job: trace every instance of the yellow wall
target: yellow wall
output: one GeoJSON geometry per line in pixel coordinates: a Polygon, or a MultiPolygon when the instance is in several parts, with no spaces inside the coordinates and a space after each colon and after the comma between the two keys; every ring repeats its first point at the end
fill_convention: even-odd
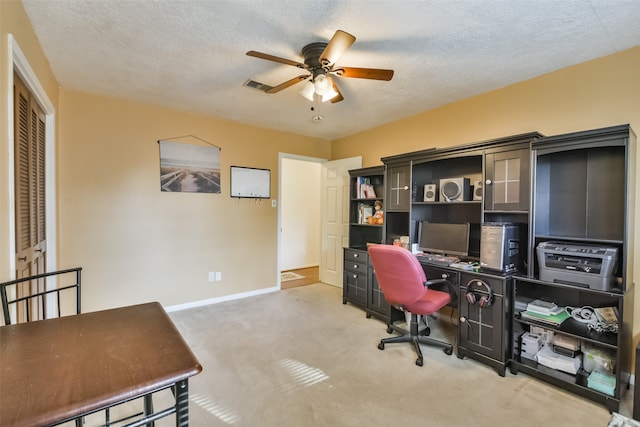
{"type": "Polygon", "coordinates": [[[14,203],[11,199],[9,186],[12,182],[10,172],[13,159],[8,155],[9,147],[13,145],[13,140],[9,133],[12,126],[8,116],[8,99],[13,87],[9,83],[12,79],[12,68],[9,59],[9,33],[13,37],[26,57],[52,104],[56,107],[58,95],[58,85],[34,33],[20,1],[14,0],[0,0],[0,280],[11,278],[10,259],[13,255],[13,248],[10,242],[10,206],[14,203]]]}
{"type": "MultiPolygon", "coordinates": [[[[277,211],[268,200],[260,203],[245,199],[232,199],[229,195],[229,166],[234,165],[271,169],[271,198],[278,196],[278,152],[323,158],[330,158],[330,142],[245,125],[219,119],[174,111],[163,108],[67,90],[60,90],[58,162],[59,230],[59,258],[61,266],[83,266],[83,309],[89,310],[154,300],[166,305],[181,304],[277,286],[277,211]],[[158,140],[190,134],[221,147],[222,194],[170,193],[160,191],[158,140]],[[208,282],[209,271],[221,271],[222,281],[208,282]]],[[[205,144],[193,138],[181,138],[182,142],[205,144]]]]}

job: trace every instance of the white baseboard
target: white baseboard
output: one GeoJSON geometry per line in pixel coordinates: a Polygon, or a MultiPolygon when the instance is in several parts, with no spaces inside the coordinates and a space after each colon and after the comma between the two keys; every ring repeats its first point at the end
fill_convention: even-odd
{"type": "Polygon", "coordinates": [[[188,303],[165,307],[165,312],[171,312],[194,308],[218,303],[228,301],[245,298],[258,295],[279,291],[280,287],[271,287],[253,291],[229,295],[203,300],[196,301],[188,303]]]}

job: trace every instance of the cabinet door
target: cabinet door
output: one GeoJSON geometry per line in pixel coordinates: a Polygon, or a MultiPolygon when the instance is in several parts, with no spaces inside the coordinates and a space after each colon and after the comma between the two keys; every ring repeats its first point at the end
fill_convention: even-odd
{"type": "Polygon", "coordinates": [[[459,325],[460,343],[461,347],[500,361],[504,361],[502,335],[504,326],[503,323],[503,297],[495,294],[493,304],[488,307],[481,307],[477,304],[470,304],[464,296],[465,289],[461,288],[460,292],[462,296],[459,309],[460,317],[466,320],[459,325]]]}
{"type": "Polygon", "coordinates": [[[484,187],[484,200],[485,210],[527,211],[529,207],[529,165],[530,149],[518,149],[509,151],[487,154],[485,158],[485,173],[486,179],[484,187]]]}
{"type": "Polygon", "coordinates": [[[343,272],[344,278],[344,282],[343,297],[360,304],[364,307],[366,306],[367,296],[367,277],[366,273],[358,273],[346,270],[343,272]]]}
{"type": "Polygon", "coordinates": [[[388,197],[386,201],[386,205],[385,209],[391,211],[395,210],[404,211],[408,211],[410,207],[411,197],[411,189],[410,185],[411,175],[411,170],[410,165],[405,165],[401,166],[392,166],[387,169],[387,177],[386,181],[388,197]]]}
{"type": "Polygon", "coordinates": [[[390,317],[390,307],[389,303],[385,300],[384,295],[380,288],[372,266],[369,266],[368,273],[368,279],[370,282],[368,287],[369,291],[367,303],[367,308],[380,314],[386,317],[390,317]]]}

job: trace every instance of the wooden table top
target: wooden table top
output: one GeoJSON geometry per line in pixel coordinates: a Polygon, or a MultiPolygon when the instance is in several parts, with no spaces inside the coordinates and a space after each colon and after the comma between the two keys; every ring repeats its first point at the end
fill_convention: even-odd
{"type": "Polygon", "coordinates": [[[61,421],[166,387],[199,373],[202,367],[160,304],[156,302],[77,315],[0,327],[0,425],[4,427],[15,426],[41,426],[61,421]]]}

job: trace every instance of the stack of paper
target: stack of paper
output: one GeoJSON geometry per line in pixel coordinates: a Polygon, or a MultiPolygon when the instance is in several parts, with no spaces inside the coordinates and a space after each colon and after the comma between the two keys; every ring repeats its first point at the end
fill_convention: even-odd
{"type": "Polygon", "coordinates": [[[545,315],[553,315],[558,314],[565,309],[556,305],[555,303],[537,299],[527,304],[526,310],[532,312],[545,315]]]}
{"type": "Polygon", "coordinates": [[[555,303],[541,300],[536,300],[527,304],[527,309],[521,312],[521,318],[526,319],[533,320],[554,326],[558,326],[563,322],[570,317],[569,313],[562,307],[558,307],[555,303]]]}

